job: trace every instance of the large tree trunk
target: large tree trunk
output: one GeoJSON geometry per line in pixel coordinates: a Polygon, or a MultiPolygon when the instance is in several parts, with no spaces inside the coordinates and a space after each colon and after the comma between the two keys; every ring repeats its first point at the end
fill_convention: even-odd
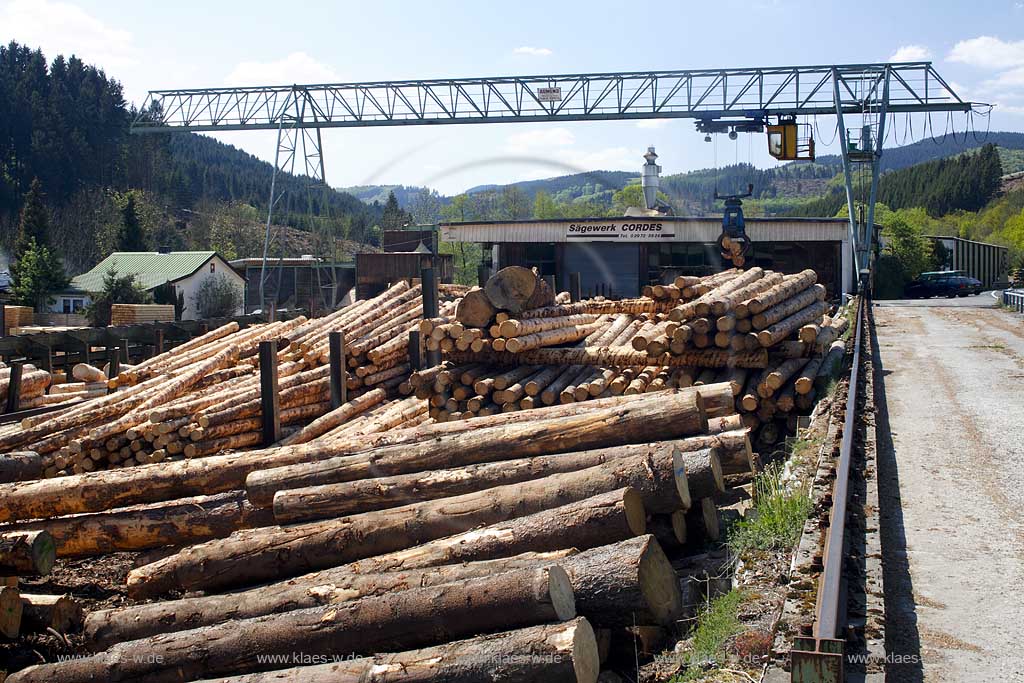
{"type": "Polygon", "coordinates": [[[419,588],[327,606],[303,609],[122,643],[92,657],[29,668],[8,679],[14,683],[61,681],[65,683],[105,680],[158,682],[192,680],[204,675],[225,675],[270,669],[276,664],[266,661],[268,654],[290,657],[295,653],[326,657],[377,653],[380,649],[418,647],[478,634],[574,618],[576,613],[571,582],[562,567],[520,569],[453,584],[419,588]]]}
{"type": "Polygon", "coordinates": [[[590,411],[568,417],[534,421],[481,429],[467,433],[440,437],[428,442],[375,449],[359,454],[253,472],[247,479],[246,486],[250,499],[256,506],[269,506],[278,490],[304,487],[493,461],[504,456],[530,456],[681,437],[706,431],[707,420],[699,392],[671,394],[663,392],[641,398],[617,408],[590,411]]]}
{"type": "Polygon", "coordinates": [[[678,582],[674,570],[654,536],[644,535],[570,556],[558,562],[567,572],[572,582],[578,614],[588,618],[594,625],[603,627],[653,624],[670,625],[680,617],[682,606],[678,582]]]}
{"type": "Polygon", "coordinates": [[[339,517],[461,495],[501,486],[540,479],[556,474],[573,472],[606,463],[618,458],[648,455],[656,459],[670,457],[675,444],[686,445],[684,440],[618,446],[607,448],[472,465],[460,468],[436,470],[295,489],[280,490],[273,497],[274,518],[282,524],[308,520],[339,517]]]}
{"type": "Polygon", "coordinates": [[[487,280],[484,289],[488,299],[496,308],[506,310],[513,314],[527,310],[551,306],[554,302],[554,296],[547,284],[535,271],[519,266],[509,266],[500,270],[487,280]]]}
{"type": "Polygon", "coordinates": [[[279,683],[284,680],[294,683],[461,683],[596,683],[600,666],[599,650],[594,631],[586,619],[578,618],[569,622],[531,627],[492,635],[480,636],[439,646],[391,654],[382,654],[351,661],[310,666],[210,680],[204,683],[279,683]],[[520,653],[527,656],[509,657],[510,653],[520,653]]]}
{"type": "Polygon", "coordinates": [[[0,534],[0,576],[46,576],[52,569],[56,556],[54,539],[46,530],[18,531],[5,531],[0,534]]]}
{"type": "Polygon", "coordinates": [[[544,553],[526,553],[512,557],[457,564],[423,567],[383,573],[360,573],[347,565],[239,592],[141,604],[118,609],[99,610],[88,615],[84,627],[84,638],[90,650],[99,651],[118,643],[170,632],[192,629],[238,619],[244,619],[317,606],[343,603],[365,597],[378,596],[417,587],[434,586],[488,576],[510,570],[556,563],[577,551],[567,550],[544,553]]]}
{"type": "Polygon", "coordinates": [[[253,584],[283,576],[293,576],[312,569],[329,567],[405,548],[484,525],[532,514],[624,487],[633,487],[641,494],[647,510],[669,512],[689,504],[685,467],[667,454],[658,453],[617,459],[594,467],[518,484],[493,488],[459,496],[341,518],[279,528],[275,527],[238,532],[229,538],[189,547],[156,563],[133,571],[130,578],[135,594],[151,595],[172,588],[214,590],[253,584]]]}
{"type": "Polygon", "coordinates": [[[57,556],[63,558],[79,558],[128,551],[136,551],[169,546],[182,546],[217,538],[223,538],[240,529],[272,525],[276,522],[269,510],[253,508],[242,491],[204,497],[199,497],[112,511],[64,517],[15,525],[12,529],[19,531],[44,530],[53,536],[57,550],[57,556]]]}

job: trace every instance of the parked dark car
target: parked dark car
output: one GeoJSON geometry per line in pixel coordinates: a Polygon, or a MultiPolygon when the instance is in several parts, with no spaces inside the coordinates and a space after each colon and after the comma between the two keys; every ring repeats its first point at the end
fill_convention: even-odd
{"type": "Polygon", "coordinates": [[[914,280],[905,287],[904,293],[907,298],[929,298],[935,296],[945,296],[949,298],[960,296],[964,297],[979,294],[982,290],[982,283],[974,278],[958,275],[944,277],[932,277],[914,280]]]}

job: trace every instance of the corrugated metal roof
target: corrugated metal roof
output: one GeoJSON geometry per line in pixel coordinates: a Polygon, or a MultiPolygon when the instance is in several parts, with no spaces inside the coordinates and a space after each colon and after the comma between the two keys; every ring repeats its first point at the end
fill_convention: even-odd
{"type": "Polygon", "coordinates": [[[165,253],[151,252],[115,252],[111,254],[89,271],[72,279],[71,288],[87,292],[98,292],[103,290],[103,278],[112,267],[120,275],[131,273],[136,275],[136,283],[145,289],[151,289],[167,282],[172,282],[191,275],[211,258],[217,255],[215,251],[182,251],[165,253]]]}

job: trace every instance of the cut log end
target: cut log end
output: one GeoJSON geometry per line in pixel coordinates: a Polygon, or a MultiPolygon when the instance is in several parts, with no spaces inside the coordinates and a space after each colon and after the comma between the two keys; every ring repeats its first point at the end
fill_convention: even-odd
{"type": "MultiPolygon", "coordinates": [[[[626,520],[630,530],[633,534],[638,536],[646,533],[646,511],[643,504],[642,495],[636,490],[628,487],[623,494],[623,506],[625,510],[626,520]]],[[[686,500],[688,500],[688,491],[687,496],[686,500]]]]}
{"type": "Polygon", "coordinates": [[[574,622],[571,629],[563,635],[571,638],[571,650],[574,674],[577,683],[596,683],[600,672],[600,665],[601,659],[596,634],[588,620],[581,618],[574,622]]]}
{"type": "Polygon", "coordinates": [[[571,581],[566,571],[558,565],[546,568],[548,596],[558,619],[565,621],[574,618],[576,614],[575,600],[571,581]]]}
{"type": "Polygon", "coordinates": [[[639,583],[651,613],[660,624],[668,624],[678,618],[682,608],[680,591],[675,571],[658,542],[652,536],[641,558],[639,569],[639,583]]]}

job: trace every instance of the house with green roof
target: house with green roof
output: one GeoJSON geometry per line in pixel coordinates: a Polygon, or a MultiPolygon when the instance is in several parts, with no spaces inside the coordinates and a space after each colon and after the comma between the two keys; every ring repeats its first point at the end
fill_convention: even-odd
{"type": "MultiPolygon", "coordinates": [[[[102,292],[104,276],[112,269],[120,275],[131,273],[135,275],[137,284],[151,292],[162,285],[170,284],[176,295],[181,294],[185,305],[182,315],[183,320],[194,320],[200,318],[195,299],[196,291],[205,280],[212,277],[226,277],[239,292],[239,301],[244,299],[245,279],[224,259],[215,251],[161,251],[152,252],[113,252],[90,270],[73,278],[68,288],[55,296],[55,302],[51,308],[54,313],[77,313],[91,302],[91,293],[102,292]]],[[[240,308],[238,314],[244,313],[240,308]]]]}

